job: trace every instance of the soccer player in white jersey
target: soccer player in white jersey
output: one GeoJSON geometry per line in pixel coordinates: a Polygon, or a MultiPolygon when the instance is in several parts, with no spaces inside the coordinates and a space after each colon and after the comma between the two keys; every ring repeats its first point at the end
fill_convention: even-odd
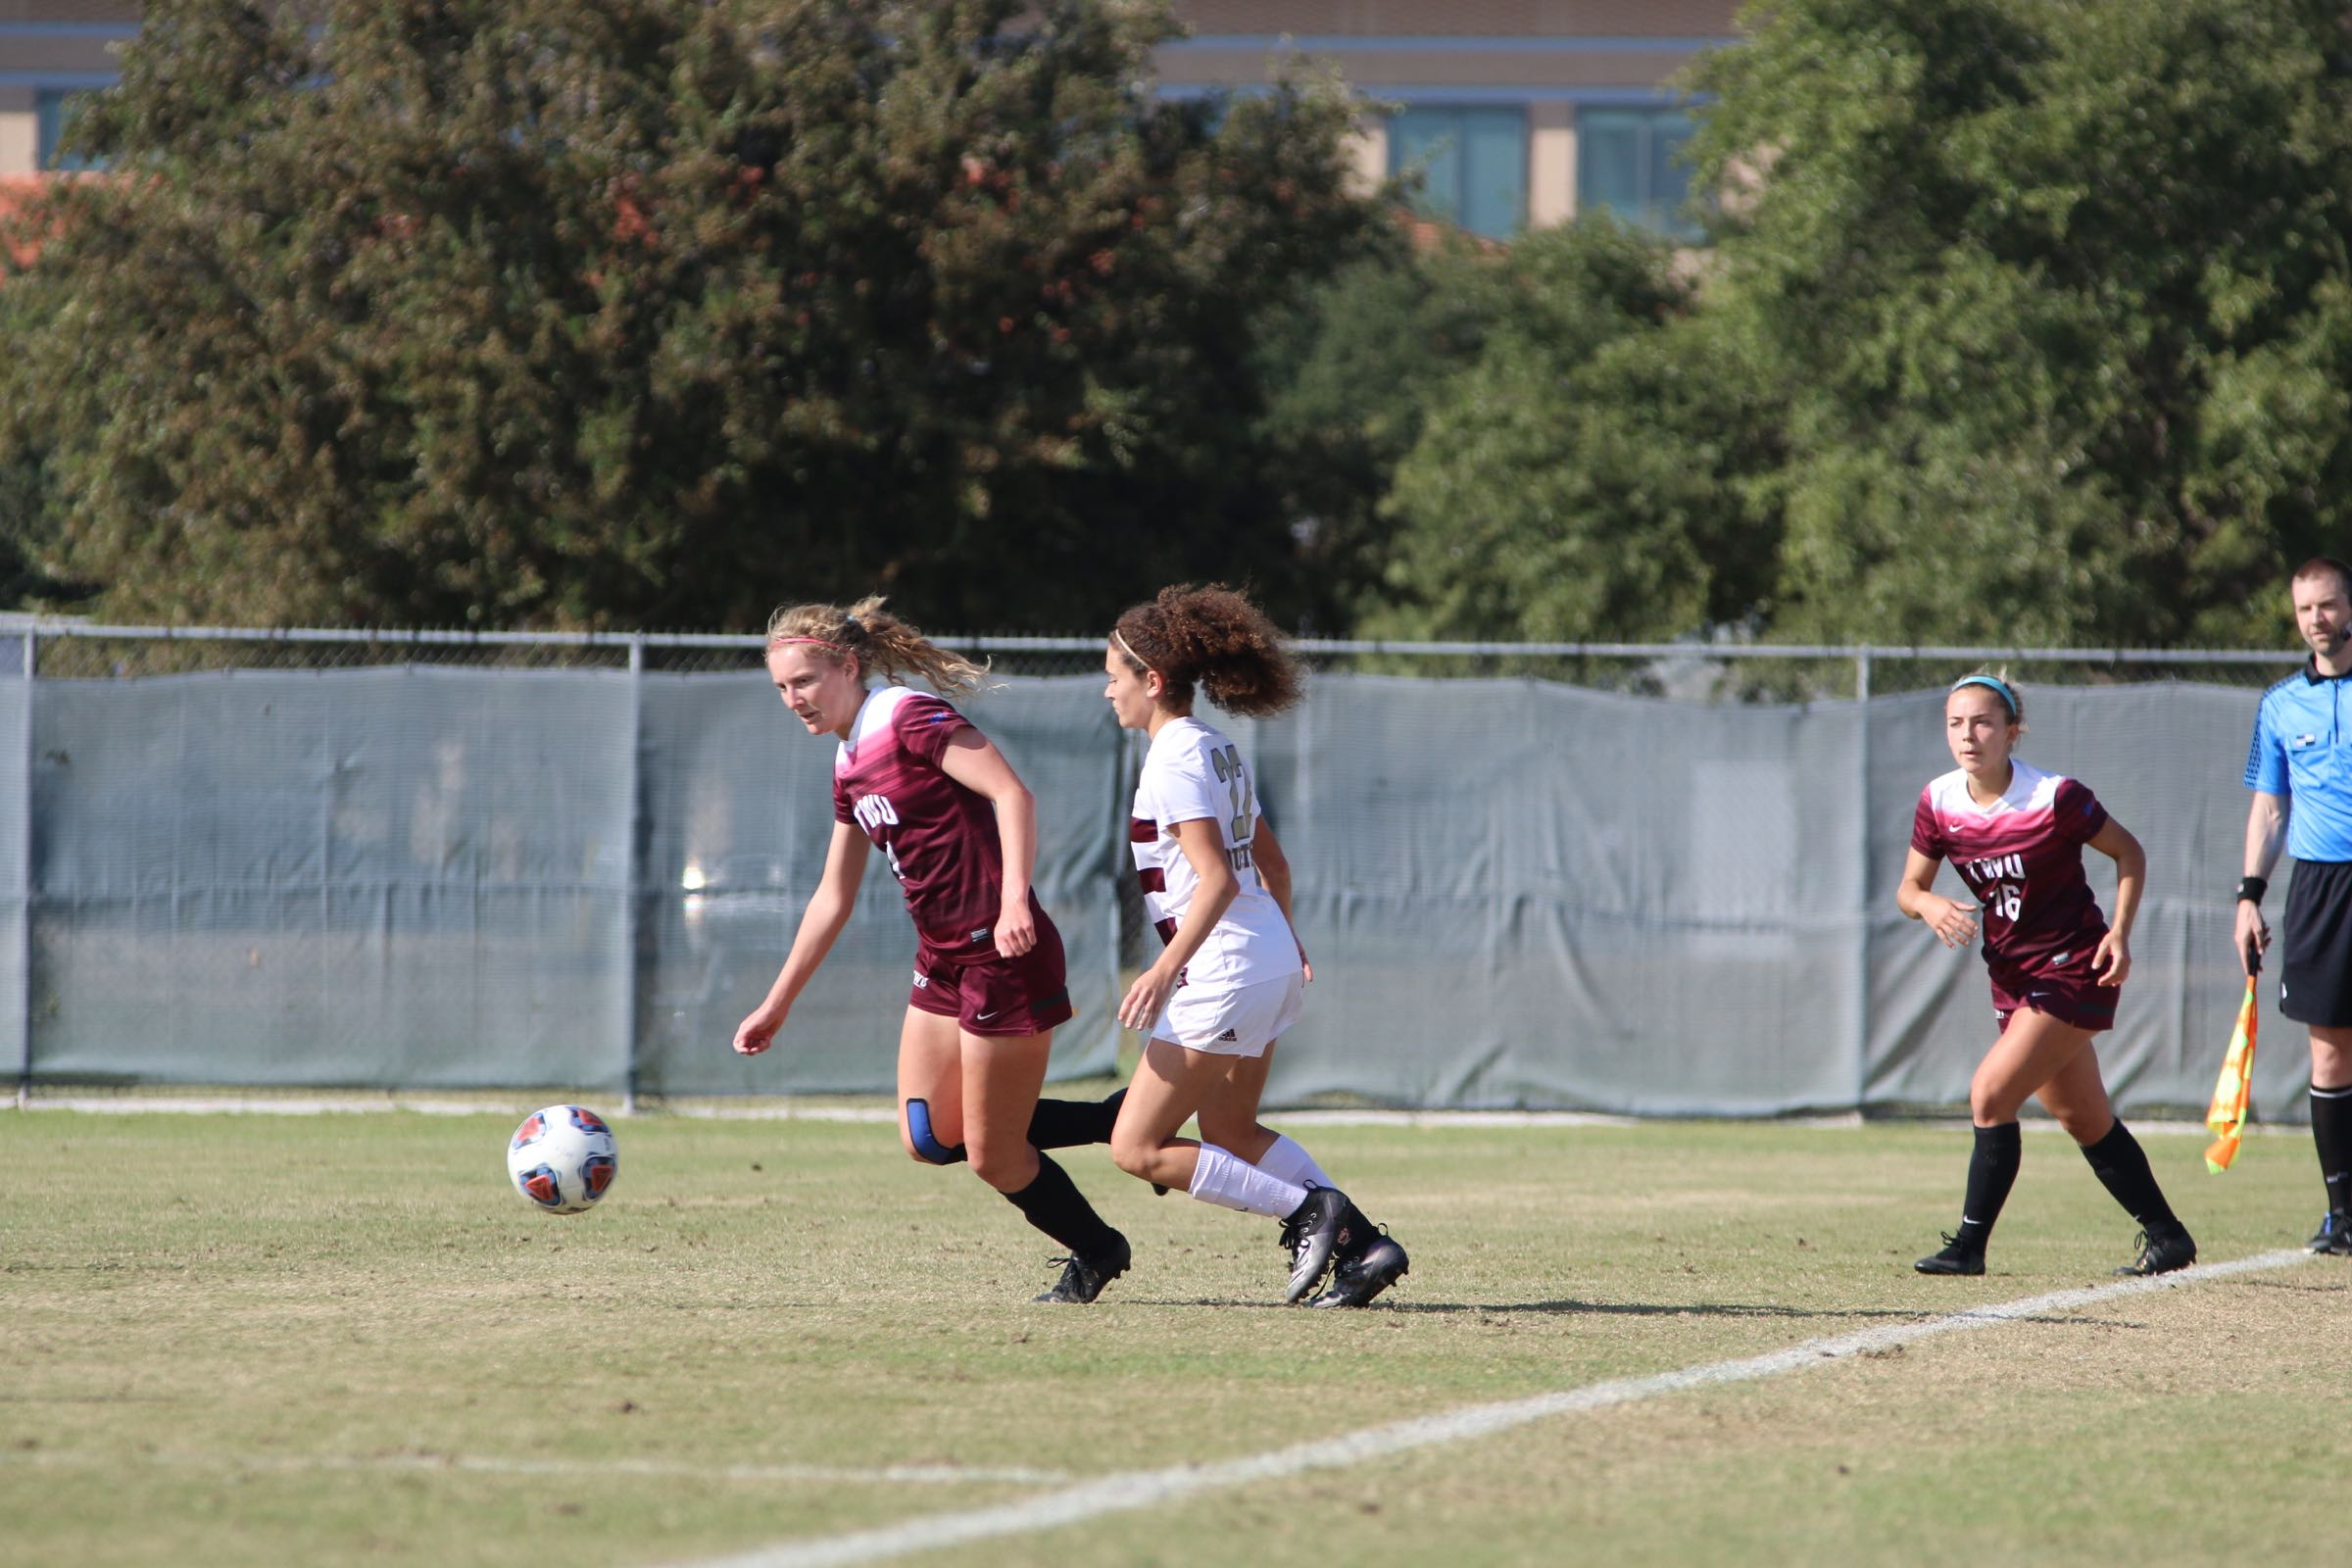
{"type": "Polygon", "coordinates": [[[1243,596],[1223,587],[1171,587],[1119,616],[1105,652],[1106,695],[1121,727],[1146,732],[1151,744],[1135,798],[1129,837],[1150,917],[1165,947],[1128,991],[1119,1010],[1120,1023],[1150,1035],[1111,1134],[1112,1158],[1122,1169],[1162,1189],[1180,1188],[1203,1201],[1280,1219],[1293,1265],[1286,1298],[1295,1303],[1334,1274],[1316,1306],[1363,1306],[1407,1271],[1403,1248],[1373,1226],[1298,1143],[1258,1123],[1258,1106],[1271,1052],[1282,1033],[1300,1016],[1308,968],[1289,918],[1289,866],[1261,815],[1248,764],[1230,737],[1192,715],[1196,687],[1226,711],[1267,717],[1298,703],[1300,675],[1268,619],[1243,596]],[[1175,1136],[1197,1113],[1202,1141],[1175,1136]]]}
{"type": "Polygon", "coordinates": [[[2140,1146],[2111,1107],[2092,1038],[2113,1025],[2119,991],[2131,968],[2129,937],[2144,886],[2146,859],[2141,846],[2078,780],[2043,772],[2013,755],[2023,730],[2022,700],[2002,676],[1976,672],[1950,687],[1944,712],[1946,741],[1957,766],[1929,783],[1916,804],[1910,851],[1895,901],[1905,915],[1925,921],[1948,948],[1965,945],[1982,930],[1997,1030],[1970,1084],[1975,1138],[1959,1232],[1945,1235],[1945,1249],[1915,1263],[1922,1274],[1984,1274],[1985,1246],[2022,1161],[2019,1114],[2028,1097],[2036,1098],[2078,1144],[2102,1185],[2141,1226],[2140,1252],[2120,1274],[2152,1275],[2182,1268],[2195,1261],[2196,1246],[2164,1198],[2140,1146]],[[2117,861],[2115,923],[2103,918],[2082,869],[2084,845],[2117,861]],[[1938,864],[1949,859],[1972,897],[1964,903],[1932,891],[1938,864]]]}

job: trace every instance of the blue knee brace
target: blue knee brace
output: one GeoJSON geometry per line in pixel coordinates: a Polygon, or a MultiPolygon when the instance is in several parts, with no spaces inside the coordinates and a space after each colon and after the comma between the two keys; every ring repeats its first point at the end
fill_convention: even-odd
{"type": "Polygon", "coordinates": [[[921,1099],[908,1099],[906,1108],[906,1125],[910,1143],[918,1157],[935,1164],[947,1166],[966,1160],[966,1150],[961,1146],[946,1146],[939,1141],[933,1130],[927,1102],[921,1099]]]}

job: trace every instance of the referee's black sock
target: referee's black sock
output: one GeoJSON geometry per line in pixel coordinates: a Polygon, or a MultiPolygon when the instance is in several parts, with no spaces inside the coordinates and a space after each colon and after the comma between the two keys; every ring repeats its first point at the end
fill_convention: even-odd
{"type": "Polygon", "coordinates": [[[1101,1259],[1113,1250],[1118,1233],[1101,1218],[1058,1163],[1041,1152],[1039,1173],[1027,1187],[1004,1195],[1033,1226],[1069,1250],[1073,1254],[1086,1259],[1101,1259]]]}
{"type": "Polygon", "coordinates": [[[2151,1236],[2168,1235],[2182,1228],[2157,1184],[2143,1150],[2122,1120],[2117,1117],[2108,1133],[2094,1144],[2082,1146],[2084,1157],[2105,1189],[2151,1236]]]}
{"type": "Polygon", "coordinates": [[[2310,1088],[2311,1123],[2330,1212],[2352,1212],[2352,1086],[2323,1089],[2315,1083],[2310,1088]]]}
{"type": "Polygon", "coordinates": [[[1966,1184],[1962,1224],[1955,1240],[1957,1245],[1982,1252],[2017,1176],[2022,1158],[2021,1125],[2014,1121],[1994,1126],[1974,1128],[1975,1139],[1966,1184]]]}

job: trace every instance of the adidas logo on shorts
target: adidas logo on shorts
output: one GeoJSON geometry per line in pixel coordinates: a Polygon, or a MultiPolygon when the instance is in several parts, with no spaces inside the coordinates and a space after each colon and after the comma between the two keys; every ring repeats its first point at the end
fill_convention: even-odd
{"type": "Polygon", "coordinates": [[[1229,1028],[1217,1037],[1218,1041],[1229,1043],[1238,1043],[1238,1035],[1235,1029],[1229,1028]]]}

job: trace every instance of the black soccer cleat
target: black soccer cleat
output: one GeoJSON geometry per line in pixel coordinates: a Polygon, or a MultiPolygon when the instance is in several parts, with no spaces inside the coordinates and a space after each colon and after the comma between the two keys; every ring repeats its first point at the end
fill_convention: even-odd
{"type": "Polygon", "coordinates": [[[2314,1253],[2343,1256],[2352,1256],[2352,1214],[2342,1210],[2331,1210],[2324,1217],[2319,1229],[2307,1245],[2307,1250],[2314,1253]]]}
{"type": "Polygon", "coordinates": [[[1037,1302],[1081,1304],[1094,1302],[1108,1283],[1128,1270],[1132,1259],[1131,1248],[1122,1234],[1110,1232],[1111,1247],[1093,1258],[1074,1255],[1058,1260],[1064,1264],[1063,1272],[1054,1287],[1034,1298],[1037,1302]]]}
{"type": "Polygon", "coordinates": [[[1964,1245],[1956,1234],[1944,1233],[1945,1247],[1938,1252],[1916,1260],[1914,1267],[1918,1273],[1933,1275],[1977,1276],[1984,1274],[1984,1254],[1982,1249],[1964,1245]]]}
{"type": "Polygon", "coordinates": [[[1410,1271],[1405,1250],[1391,1238],[1380,1234],[1353,1255],[1342,1258],[1335,1264],[1330,1287],[1308,1303],[1311,1307],[1362,1307],[1410,1271]]]}
{"type": "Polygon", "coordinates": [[[1311,1187],[1304,1201],[1282,1222],[1281,1245],[1291,1253],[1292,1265],[1285,1300],[1295,1304],[1319,1286],[1331,1266],[1333,1257],[1348,1233],[1353,1206],[1343,1193],[1332,1187],[1311,1187]]]}
{"type": "Polygon", "coordinates": [[[2143,1230],[2138,1234],[2139,1251],[2133,1263],[2115,1269],[2115,1275],[2142,1277],[2158,1275],[2182,1269],[2194,1263],[2197,1253],[2195,1243],[2185,1228],[2177,1227],[2161,1236],[2143,1230]]]}

